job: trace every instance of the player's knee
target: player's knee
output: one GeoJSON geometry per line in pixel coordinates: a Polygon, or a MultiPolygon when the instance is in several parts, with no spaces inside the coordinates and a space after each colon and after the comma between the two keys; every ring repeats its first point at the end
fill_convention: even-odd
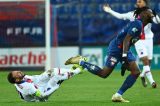
{"type": "Polygon", "coordinates": [[[104,79],[108,77],[110,75],[107,74],[103,74],[105,75],[101,75],[101,78],[105,78],[104,79]]]}
{"type": "Polygon", "coordinates": [[[138,78],[140,74],[140,71],[131,71],[131,75],[136,76],[134,77],[138,78]]]}
{"type": "Polygon", "coordinates": [[[143,57],[141,59],[144,65],[149,65],[149,60],[147,56],[143,57]]]}
{"type": "Polygon", "coordinates": [[[98,75],[99,77],[100,75],[100,77],[105,79],[106,78],[110,75],[111,72],[109,71],[103,70],[99,72],[98,75]]]}
{"type": "Polygon", "coordinates": [[[98,76],[105,79],[106,78],[110,75],[99,73],[98,76]]]}

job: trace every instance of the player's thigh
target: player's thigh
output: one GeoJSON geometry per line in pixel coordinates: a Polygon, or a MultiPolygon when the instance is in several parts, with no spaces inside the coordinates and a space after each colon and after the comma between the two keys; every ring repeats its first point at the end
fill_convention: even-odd
{"type": "Polygon", "coordinates": [[[131,73],[135,75],[140,74],[140,70],[136,62],[137,61],[133,61],[129,62],[129,69],[131,72],[131,73]]]}
{"type": "Polygon", "coordinates": [[[145,43],[145,44],[147,50],[148,58],[150,60],[152,60],[153,56],[153,39],[147,39],[145,43]]]}
{"type": "Polygon", "coordinates": [[[136,75],[140,73],[140,70],[136,62],[136,58],[130,50],[127,55],[128,55],[127,58],[128,56],[129,67],[128,65],[130,72],[131,70],[131,73],[136,75]]]}
{"type": "Polygon", "coordinates": [[[140,40],[135,43],[135,48],[139,58],[141,58],[147,56],[148,56],[147,50],[145,44],[146,43],[142,40],[140,40]]]}

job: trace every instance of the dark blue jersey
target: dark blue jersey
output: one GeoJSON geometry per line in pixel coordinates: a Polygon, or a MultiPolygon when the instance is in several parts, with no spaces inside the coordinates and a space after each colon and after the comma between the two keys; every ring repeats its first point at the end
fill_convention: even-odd
{"type": "Polygon", "coordinates": [[[124,38],[128,35],[132,36],[132,39],[136,39],[140,38],[141,33],[142,31],[143,25],[141,21],[142,20],[136,20],[134,21],[133,21],[129,23],[120,31],[116,37],[117,38],[115,38],[111,41],[109,45],[108,50],[109,53],[114,52],[122,52],[122,47],[124,38]]]}
{"type": "MultiPolygon", "coordinates": [[[[140,37],[142,30],[143,26],[141,20],[136,20],[134,21],[133,21],[127,24],[121,31],[110,43],[108,49],[108,57],[105,62],[105,66],[112,68],[114,68],[118,63],[122,61],[122,56],[123,46],[122,48],[123,42],[124,40],[127,35],[132,36],[132,40],[135,39],[141,38],[140,37]]],[[[136,59],[130,50],[129,50],[127,54],[127,58],[128,62],[135,61],[136,61],[136,59]]]]}

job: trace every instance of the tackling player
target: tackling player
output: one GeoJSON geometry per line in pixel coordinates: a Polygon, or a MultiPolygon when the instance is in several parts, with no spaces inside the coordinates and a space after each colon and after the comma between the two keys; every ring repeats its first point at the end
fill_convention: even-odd
{"type": "Polygon", "coordinates": [[[60,86],[63,81],[68,79],[75,75],[80,73],[82,69],[79,67],[75,69],[74,70],[61,68],[54,68],[43,73],[39,75],[35,75],[31,76],[30,75],[26,75],[21,71],[13,71],[8,74],[8,81],[12,84],[14,84],[22,100],[29,102],[43,102],[47,101],[49,96],[55,92],[60,86]]]}
{"type": "MultiPolygon", "coordinates": [[[[142,33],[141,38],[138,42],[135,43],[135,48],[139,58],[140,58],[143,63],[144,67],[143,65],[143,70],[140,75],[140,78],[141,76],[143,86],[145,87],[147,86],[147,82],[146,82],[144,77],[146,76],[153,88],[156,88],[157,85],[152,76],[150,69],[151,61],[153,57],[153,32],[151,30],[151,23],[147,24],[144,28],[144,33],[142,33]]],[[[109,13],[119,19],[128,20],[133,21],[135,18],[135,11],[133,11],[126,13],[121,14],[112,10],[109,6],[110,5],[104,5],[103,7],[104,11],[105,11],[109,13]]],[[[148,8],[148,0],[137,0],[137,3],[136,4],[138,9],[148,8]]],[[[158,24],[159,22],[160,24],[160,19],[158,15],[155,14],[155,11],[154,14],[153,22],[158,24]]]]}
{"type": "Polygon", "coordinates": [[[96,65],[86,62],[80,59],[84,59],[80,56],[73,57],[69,59],[65,62],[65,65],[72,64],[78,64],[84,68],[85,68],[90,72],[93,74],[100,76],[98,77],[106,78],[111,74],[117,64],[120,62],[122,63],[122,66],[127,66],[127,69],[130,70],[131,73],[126,79],[119,90],[112,96],[112,101],[115,102],[129,102],[129,101],[122,98],[122,95],[135,83],[140,73],[140,71],[137,64],[136,63],[136,59],[133,55],[131,51],[129,49],[132,43],[134,43],[135,39],[139,39],[141,32],[143,32],[143,27],[152,21],[153,14],[147,9],[142,12],[135,12],[137,13],[136,15],[142,18],[138,19],[137,19],[131,22],[123,29],[121,31],[110,43],[108,49],[108,54],[109,54],[106,60],[105,65],[103,68],[103,69],[99,67],[96,65]]]}

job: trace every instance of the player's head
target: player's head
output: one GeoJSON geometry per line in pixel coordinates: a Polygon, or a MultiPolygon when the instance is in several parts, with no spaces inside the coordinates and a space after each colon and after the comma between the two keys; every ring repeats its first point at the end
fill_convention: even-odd
{"type": "Polygon", "coordinates": [[[137,0],[136,4],[137,8],[149,7],[148,6],[148,0],[137,0]]]}
{"type": "Polygon", "coordinates": [[[10,73],[9,71],[8,77],[8,81],[13,84],[16,83],[20,83],[25,75],[22,71],[11,71],[10,73]]]}
{"type": "Polygon", "coordinates": [[[152,23],[152,20],[154,16],[151,10],[149,9],[147,9],[145,10],[139,13],[141,14],[139,14],[141,21],[142,19],[143,24],[146,25],[149,23],[152,23]]]}

